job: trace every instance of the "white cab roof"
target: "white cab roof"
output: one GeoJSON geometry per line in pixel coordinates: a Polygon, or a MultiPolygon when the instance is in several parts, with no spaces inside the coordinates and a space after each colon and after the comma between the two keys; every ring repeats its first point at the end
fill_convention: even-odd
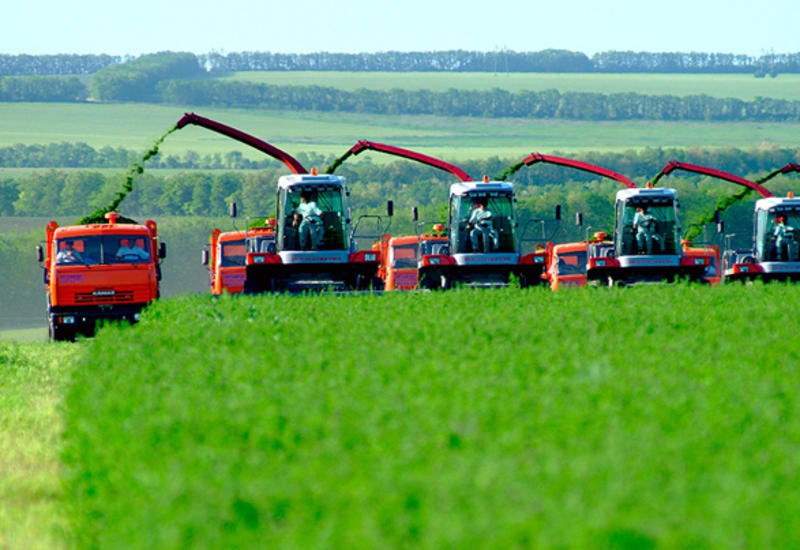
{"type": "Polygon", "coordinates": [[[477,181],[453,183],[450,188],[450,196],[462,196],[476,192],[498,192],[513,193],[513,183],[502,181],[491,181],[489,182],[477,181]]]}
{"type": "Polygon", "coordinates": [[[635,197],[640,198],[652,197],[655,198],[671,198],[673,199],[677,197],[677,190],[670,188],[637,188],[635,189],[627,188],[617,192],[616,197],[616,201],[627,200],[635,197]]]}
{"type": "Polygon", "coordinates": [[[345,178],[340,176],[327,174],[317,175],[304,174],[300,175],[294,174],[279,177],[278,185],[280,189],[286,189],[298,185],[308,186],[319,185],[332,185],[345,186],[345,178]]]}
{"type": "Polygon", "coordinates": [[[791,209],[795,209],[800,208],[800,198],[776,197],[771,197],[769,198],[763,198],[756,201],[755,208],[758,210],[769,210],[777,206],[787,207],[791,209]]]}

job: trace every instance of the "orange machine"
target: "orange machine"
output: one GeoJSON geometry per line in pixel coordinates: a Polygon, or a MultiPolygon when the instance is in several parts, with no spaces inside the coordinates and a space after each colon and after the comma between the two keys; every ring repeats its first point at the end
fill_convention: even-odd
{"type": "Polygon", "coordinates": [[[689,241],[682,241],[684,256],[692,258],[708,258],[708,262],[703,279],[713,287],[721,283],[723,272],[721,262],[721,254],[720,247],[716,245],[707,245],[696,247],[691,247],[689,241]]]}
{"type": "Polygon", "coordinates": [[[384,284],[384,290],[414,290],[418,288],[419,270],[420,259],[424,256],[431,255],[448,255],[448,238],[441,223],[434,226],[434,227],[434,233],[428,234],[403,236],[391,238],[388,234],[383,235],[380,241],[373,245],[373,249],[381,251],[381,262],[378,273],[384,284]]]}
{"type": "Polygon", "coordinates": [[[141,309],[159,297],[159,282],[161,278],[160,260],[166,256],[166,245],[158,241],[156,222],[148,220],[142,225],[135,223],[121,223],[116,212],[106,214],[107,223],[58,227],[57,222],[50,222],[46,229],[46,248],[37,247],[38,259],[42,266],[48,301],[49,334],[52,340],[73,340],[77,334],[93,336],[98,320],[124,320],[132,323],[138,321],[141,309]]]}
{"type": "Polygon", "coordinates": [[[599,258],[607,256],[613,245],[604,232],[597,232],[587,241],[557,244],[548,243],[545,253],[546,273],[544,277],[549,283],[552,290],[557,290],[563,286],[587,286],[587,249],[591,245],[593,257],[599,258]]]}
{"type": "Polygon", "coordinates": [[[256,227],[238,231],[222,232],[218,229],[214,229],[211,234],[209,248],[203,251],[203,264],[208,266],[211,292],[215,295],[220,295],[226,292],[230,294],[243,293],[246,277],[246,261],[248,253],[275,253],[275,218],[270,218],[270,226],[256,227]]]}

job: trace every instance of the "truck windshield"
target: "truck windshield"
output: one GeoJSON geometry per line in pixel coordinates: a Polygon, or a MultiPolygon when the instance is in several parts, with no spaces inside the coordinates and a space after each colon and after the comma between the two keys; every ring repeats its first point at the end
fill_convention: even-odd
{"type": "Polygon", "coordinates": [[[798,254],[798,239],[800,239],[800,211],[792,209],[771,209],[769,212],[759,211],[759,242],[756,247],[763,252],[764,261],[800,261],[800,254],[798,254]]]}
{"type": "Polygon", "coordinates": [[[574,252],[570,252],[558,253],[558,272],[560,275],[581,274],[586,274],[586,251],[576,251],[574,252]]]}
{"type": "Polygon", "coordinates": [[[504,252],[515,252],[514,219],[511,193],[502,192],[486,192],[484,193],[472,193],[458,198],[453,204],[454,208],[452,226],[455,247],[457,253],[504,252]]]}
{"type": "Polygon", "coordinates": [[[392,248],[392,268],[417,268],[417,261],[416,257],[417,253],[417,243],[412,244],[394,245],[392,248]]]}
{"type": "Polygon", "coordinates": [[[657,202],[653,201],[639,201],[619,202],[617,214],[620,225],[620,230],[618,234],[620,254],[624,256],[637,254],[650,255],[678,255],[680,242],[674,204],[671,199],[662,199],[657,202]]]}
{"type": "Polygon", "coordinates": [[[240,240],[230,241],[220,243],[220,267],[239,266],[245,266],[246,251],[244,238],[240,240]]]}
{"type": "Polygon", "coordinates": [[[150,261],[150,246],[148,237],[144,235],[93,235],[87,236],[57,239],[55,243],[56,251],[56,263],[60,265],[75,264],[93,265],[98,264],[146,263],[150,261]]]}

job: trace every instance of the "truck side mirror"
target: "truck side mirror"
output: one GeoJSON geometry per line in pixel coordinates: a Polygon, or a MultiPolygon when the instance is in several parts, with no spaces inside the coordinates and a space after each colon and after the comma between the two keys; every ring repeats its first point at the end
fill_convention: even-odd
{"type": "Polygon", "coordinates": [[[165,258],[167,253],[166,250],[166,244],[165,242],[161,242],[159,243],[158,256],[161,260],[165,258]]]}
{"type": "Polygon", "coordinates": [[[387,216],[392,217],[394,212],[393,201],[388,199],[387,204],[387,216]]]}
{"type": "Polygon", "coordinates": [[[418,213],[418,209],[415,205],[412,209],[412,219],[414,222],[418,221],[419,216],[418,213]]]}
{"type": "Polygon", "coordinates": [[[204,249],[202,250],[201,261],[202,265],[207,266],[208,266],[209,262],[209,251],[208,249],[204,249]]]}
{"type": "Polygon", "coordinates": [[[36,249],[37,253],[37,261],[40,262],[40,263],[44,261],[44,256],[43,249],[41,245],[37,245],[36,249]]]}
{"type": "Polygon", "coordinates": [[[234,218],[238,217],[237,216],[237,204],[235,201],[230,203],[229,208],[229,217],[234,218]]]}
{"type": "Polygon", "coordinates": [[[578,212],[577,214],[576,212],[576,216],[575,220],[576,226],[581,227],[583,224],[583,217],[582,212],[578,212]]]}
{"type": "Polygon", "coordinates": [[[555,207],[555,220],[560,221],[561,219],[561,205],[559,204],[558,203],[555,207]]]}

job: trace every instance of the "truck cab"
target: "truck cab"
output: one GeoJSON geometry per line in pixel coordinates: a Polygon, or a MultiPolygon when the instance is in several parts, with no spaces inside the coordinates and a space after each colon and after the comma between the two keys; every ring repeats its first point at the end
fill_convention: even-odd
{"type": "Polygon", "coordinates": [[[384,280],[384,290],[414,290],[418,288],[419,272],[420,261],[423,256],[440,255],[449,255],[449,243],[448,238],[443,232],[445,227],[441,224],[437,224],[434,228],[434,233],[427,234],[392,237],[384,235],[380,242],[374,244],[373,249],[381,251],[382,260],[378,275],[384,280]]]}
{"type": "Polygon", "coordinates": [[[210,288],[213,295],[220,295],[224,293],[234,294],[243,293],[246,274],[246,261],[248,253],[275,253],[275,230],[270,226],[252,227],[246,230],[222,232],[218,229],[214,229],[211,234],[209,247],[203,253],[203,264],[208,266],[210,288]]]}
{"type": "Polygon", "coordinates": [[[38,247],[38,258],[42,265],[48,305],[47,312],[50,338],[54,340],[73,340],[77,334],[93,336],[97,322],[104,320],[124,320],[132,323],[138,321],[141,309],[158,298],[161,275],[160,261],[166,256],[166,248],[163,242],[159,242],[156,223],[150,219],[142,225],[135,223],[118,223],[119,215],[113,212],[106,215],[108,223],[59,227],[55,221],[47,225],[45,249],[38,247]]]}

